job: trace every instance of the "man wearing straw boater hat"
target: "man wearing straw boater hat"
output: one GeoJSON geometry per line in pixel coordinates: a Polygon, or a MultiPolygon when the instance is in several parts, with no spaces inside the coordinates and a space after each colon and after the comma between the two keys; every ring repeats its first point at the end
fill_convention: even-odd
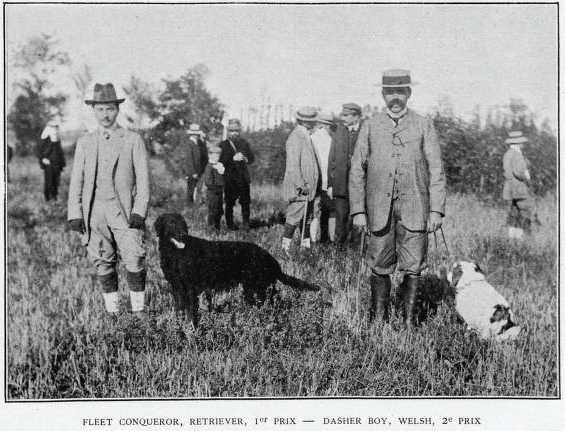
{"type": "Polygon", "coordinates": [[[114,316],[119,312],[118,278],[116,269],[118,251],[126,269],[126,278],[130,293],[131,307],[134,312],[143,312],[146,275],[145,262],[146,251],[144,244],[145,221],[150,197],[150,189],[147,152],[144,143],[139,135],[123,128],[116,122],[120,105],[125,99],[117,97],[112,83],[95,85],[92,99],[84,101],[91,106],[99,127],[83,136],[77,142],[69,189],[68,208],[68,217],[71,229],[80,233],[90,260],[95,265],[107,312],[114,316]]]}
{"type": "Polygon", "coordinates": [[[192,123],[186,133],[188,137],[187,142],[181,143],[187,147],[185,149],[186,153],[185,167],[187,186],[187,206],[191,207],[194,203],[194,196],[198,181],[203,172],[207,162],[202,165],[203,160],[201,147],[203,143],[201,138],[204,133],[198,124],[192,123]]]}
{"type": "Polygon", "coordinates": [[[510,201],[510,207],[507,221],[509,228],[509,238],[520,239],[524,236],[524,231],[529,232],[531,224],[531,196],[528,187],[528,182],[530,181],[529,162],[524,156],[522,152],[523,145],[530,141],[524,136],[522,131],[510,131],[508,137],[505,141],[510,147],[503,156],[503,165],[505,181],[503,192],[503,199],[510,201]]]}
{"type": "Polygon", "coordinates": [[[224,194],[225,200],[225,218],[228,229],[233,230],[239,229],[234,222],[233,211],[235,204],[238,200],[241,207],[241,211],[244,231],[249,229],[250,215],[250,174],[248,168],[248,164],[254,163],[254,156],[249,143],[241,137],[241,131],[242,129],[240,119],[228,119],[227,133],[229,138],[219,143],[221,151],[220,162],[225,168],[224,180],[225,182],[224,194]]]}
{"type": "Polygon", "coordinates": [[[382,93],[387,109],[364,123],[360,131],[352,161],[349,183],[351,213],[354,217],[353,224],[369,230],[367,262],[372,271],[370,320],[387,320],[391,285],[390,275],[397,268],[403,275],[403,280],[397,292],[403,303],[404,318],[408,325],[412,319],[415,300],[421,273],[426,266],[427,248],[427,233],[435,231],[441,227],[445,211],[446,183],[438,140],[432,121],[415,113],[407,108],[407,102],[411,95],[411,78],[408,70],[387,70],[382,75],[382,93]]]}
{"type": "Polygon", "coordinates": [[[302,107],[296,113],[296,120],[297,124],[287,139],[285,146],[286,152],[286,161],[283,185],[283,198],[288,204],[285,214],[286,219],[283,233],[282,244],[283,250],[288,253],[296,227],[300,225],[302,230],[301,247],[310,248],[309,220],[312,216],[314,203],[319,187],[319,167],[311,136],[316,130],[317,112],[314,107],[302,107]]]}

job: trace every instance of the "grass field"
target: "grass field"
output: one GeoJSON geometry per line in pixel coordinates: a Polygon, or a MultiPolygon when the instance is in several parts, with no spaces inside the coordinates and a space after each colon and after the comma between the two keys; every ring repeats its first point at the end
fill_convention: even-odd
{"type": "MultiPolygon", "coordinates": [[[[158,260],[157,245],[152,225],[158,213],[180,210],[189,222],[191,234],[211,238],[205,226],[204,206],[189,212],[184,208],[183,182],[170,179],[159,160],[152,160],[153,196],[148,221],[148,291],[151,296],[151,311],[145,319],[138,319],[126,310],[114,324],[105,314],[101,293],[94,286],[94,271],[76,234],[67,231],[66,202],[70,167],[63,175],[59,202],[48,206],[43,201],[41,172],[33,159],[14,159],[11,165],[12,180],[7,191],[6,287],[7,333],[7,396],[8,400],[65,398],[238,397],[353,396],[388,397],[411,396],[558,397],[557,255],[556,202],[549,198],[538,201],[538,215],[542,223],[525,242],[517,243],[507,240],[505,227],[506,211],[502,204],[484,202],[472,196],[449,195],[444,229],[452,257],[474,260],[483,268],[490,283],[506,296],[526,333],[517,341],[506,343],[481,342],[458,322],[451,307],[444,305],[420,327],[408,329],[394,316],[389,324],[368,326],[368,271],[363,275],[359,315],[356,311],[355,276],[359,259],[352,250],[338,252],[330,246],[321,245],[306,253],[285,257],[280,249],[282,227],[221,235],[223,239],[240,239],[254,242],[269,250],[279,261],[286,272],[321,285],[321,292],[299,294],[281,286],[282,296],[273,306],[248,307],[238,291],[228,297],[223,313],[202,310],[201,327],[195,333],[185,321],[175,316],[158,260]]],[[[284,207],[278,187],[252,185],[252,217],[265,217],[284,207]]],[[[430,242],[430,266],[433,271],[446,262],[443,245],[438,244],[439,256],[430,242]]],[[[121,277],[120,290],[125,309],[129,304],[127,289],[121,277]]]]}

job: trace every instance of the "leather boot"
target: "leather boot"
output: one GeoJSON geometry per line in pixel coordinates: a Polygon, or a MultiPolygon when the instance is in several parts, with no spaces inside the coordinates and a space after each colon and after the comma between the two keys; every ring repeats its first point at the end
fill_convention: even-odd
{"type": "Polygon", "coordinates": [[[382,275],[372,274],[370,279],[371,287],[371,305],[369,318],[370,322],[377,321],[383,321],[388,322],[389,315],[388,311],[390,299],[391,281],[389,275],[382,275]]]}
{"type": "Polygon", "coordinates": [[[419,286],[419,276],[415,275],[405,275],[402,283],[403,301],[404,316],[404,320],[407,325],[411,325],[413,322],[414,315],[413,317],[414,308],[416,300],[417,293],[419,286]]]}

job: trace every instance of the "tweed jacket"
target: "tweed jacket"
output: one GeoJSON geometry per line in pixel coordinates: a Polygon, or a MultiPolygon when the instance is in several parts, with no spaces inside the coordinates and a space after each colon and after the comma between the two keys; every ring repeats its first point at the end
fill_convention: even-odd
{"type": "Polygon", "coordinates": [[[363,122],[360,122],[359,126],[356,131],[350,133],[346,125],[340,124],[336,129],[335,133],[333,134],[328,163],[328,188],[332,186],[332,192],[334,196],[348,196],[348,182],[352,156],[354,152],[359,133],[363,122]]]}
{"type": "Polygon", "coordinates": [[[381,231],[388,223],[396,178],[399,197],[402,201],[402,215],[404,225],[410,230],[426,230],[430,211],[445,214],[446,182],[438,139],[432,121],[409,110],[396,127],[386,113],[382,112],[363,124],[357,142],[351,165],[349,184],[351,215],[367,212],[370,231],[381,231]]]}
{"type": "MultiPolygon", "coordinates": [[[[148,206],[150,198],[150,185],[147,152],[141,136],[118,126],[112,134],[110,139],[115,142],[117,150],[115,156],[112,179],[115,193],[121,212],[127,223],[132,212],[147,217],[148,206]]],[[[90,218],[95,192],[99,140],[102,139],[98,130],[86,134],[78,140],[75,152],[72,172],[70,180],[68,203],[68,220],[83,218],[87,231],[83,237],[83,245],[88,244],[90,237],[90,218]]]]}
{"type": "Polygon", "coordinates": [[[319,184],[320,176],[317,156],[307,129],[301,125],[297,125],[286,140],[286,160],[285,173],[283,183],[283,198],[287,201],[296,201],[305,200],[306,195],[299,195],[297,189],[302,186],[307,185],[309,192],[307,197],[309,201],[314,200],[319,184]]]}
{"type": "Polygon", "coordinates": [[[526,175],[526,172],[529,166],[529,161],[524,157],[522,153],[512,148],[511,148],[503,155],[503,165],[505,181],[503,192],[503,199],[507,200],[518,199],[524,199],[530,197],[527,183],[528,179],[526,175]]]}
{"type": "Polygon", "coordinates": [[[220,161],[224,166],[225,170],[224,177],[226,183],[234,183],[238,184],[245,183],[249,184],[251,181],[249,171],[247,165],[254,162],[254,155],[248,142],[240,137],[234,141],[235,151],[228,139],[220,142],[219,146],[221,150],[220,161]],[[243,161],[234,161],[233,158],[237,151],[242,153],[247,158],[247,162],[243,161]]]}
{"type": "Polygon", "coordinates": [[[38,158],[41,169],[44,169],[44,165],[42,161],[43,158],[49,159],[51,168],[56,171],[62,171],[66,165],[64,153],[61,144],[60,140],[52,141],[50,137],[43,139],[39,139],[36,145],[35,150],[36,157],[38,158]]]}

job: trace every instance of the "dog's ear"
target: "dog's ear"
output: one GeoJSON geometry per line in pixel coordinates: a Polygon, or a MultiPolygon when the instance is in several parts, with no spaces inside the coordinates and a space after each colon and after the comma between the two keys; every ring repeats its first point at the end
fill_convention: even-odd
{"type": "Polygon", "coordinates": [[[484,273],[478,264],[475,263],[475,272],[477,272],[483,274],[484,274],[484,273]]]}

